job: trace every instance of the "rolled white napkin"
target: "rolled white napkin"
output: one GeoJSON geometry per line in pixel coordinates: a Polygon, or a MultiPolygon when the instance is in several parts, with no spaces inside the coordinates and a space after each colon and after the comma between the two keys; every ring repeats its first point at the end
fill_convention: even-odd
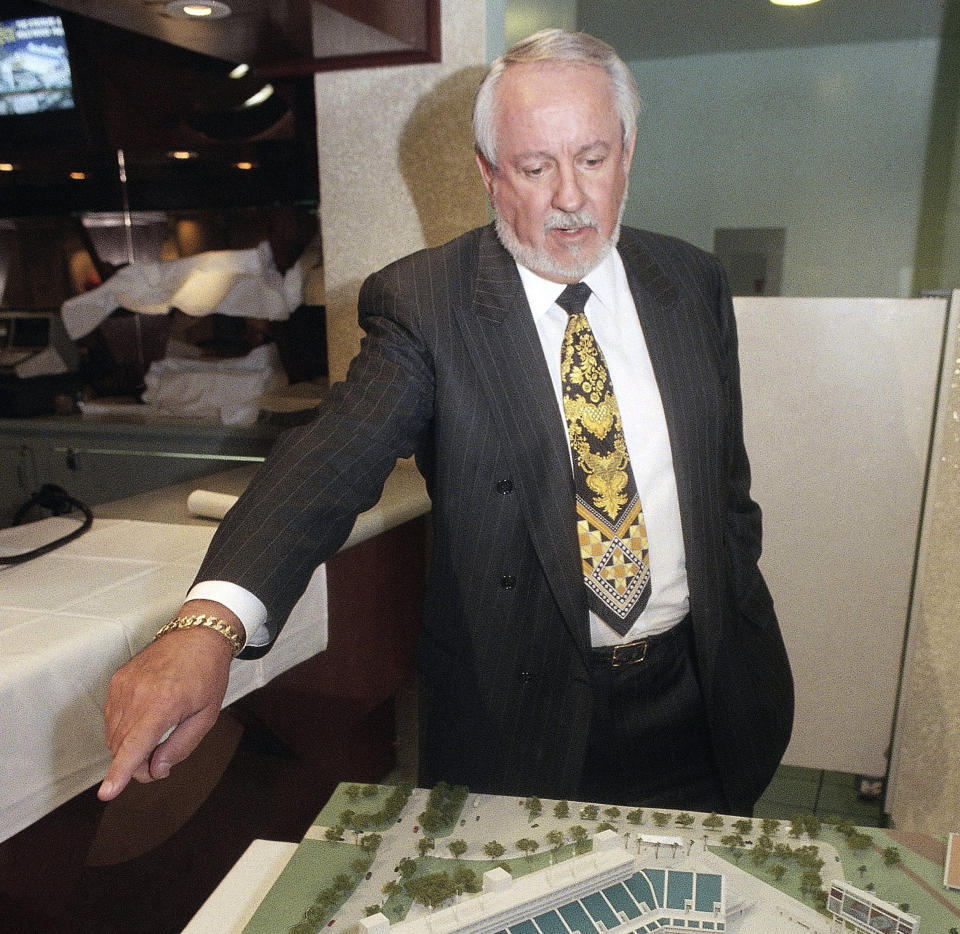
{"type": "Polygon", "coordinates": [[[218,519],[222,519],[238,498],[234,495],[218,493],[202,489],[196,489],[189,494],[187,504],[190,514],[199,517],[218,519]]]}

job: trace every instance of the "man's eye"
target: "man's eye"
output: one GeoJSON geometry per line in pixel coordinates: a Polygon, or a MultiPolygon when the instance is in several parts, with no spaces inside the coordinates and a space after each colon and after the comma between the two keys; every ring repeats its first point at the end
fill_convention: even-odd
{"type": "Polygon", "coordinates": [[[537,177],[541,176],[544,172],[544,166],[532,166],[524,169],[524,174],[529,177],[537,177]]]}

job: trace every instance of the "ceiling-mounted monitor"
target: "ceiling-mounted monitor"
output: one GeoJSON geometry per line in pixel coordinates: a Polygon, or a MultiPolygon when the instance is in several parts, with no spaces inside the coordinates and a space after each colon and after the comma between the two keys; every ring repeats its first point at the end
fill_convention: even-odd
{"type": "Polygon", "coordinates": [[[38,15],[11,19],[0,20],[0,115],[13,115],[20,116],[74,109],[72,76],[63,22],[59,15],[38,15]]]}

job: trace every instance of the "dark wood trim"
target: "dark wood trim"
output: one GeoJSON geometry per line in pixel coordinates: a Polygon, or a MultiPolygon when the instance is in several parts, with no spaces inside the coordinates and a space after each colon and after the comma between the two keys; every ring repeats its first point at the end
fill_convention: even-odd
{"type": "Polygon", "coordinates": [[[431,63],[436,63],[442,60],[440,0],[425,0],[425,47],[395,52],[383,52],[291,60],[257,68],[257,74],[265,78],[288,77],[332,71],[431,63]]]}

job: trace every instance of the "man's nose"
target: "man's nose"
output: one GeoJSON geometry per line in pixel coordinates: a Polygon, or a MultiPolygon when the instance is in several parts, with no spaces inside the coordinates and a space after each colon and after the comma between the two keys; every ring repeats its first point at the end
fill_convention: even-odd
{"type": "Polygon", "coordinates": [[[561,167],[558,174],[557,185],[554,192],[553,205],[555,209],[571,213],[578,211],[583,206],[585,198],[578,174],[573,166],[561,167]]]}

